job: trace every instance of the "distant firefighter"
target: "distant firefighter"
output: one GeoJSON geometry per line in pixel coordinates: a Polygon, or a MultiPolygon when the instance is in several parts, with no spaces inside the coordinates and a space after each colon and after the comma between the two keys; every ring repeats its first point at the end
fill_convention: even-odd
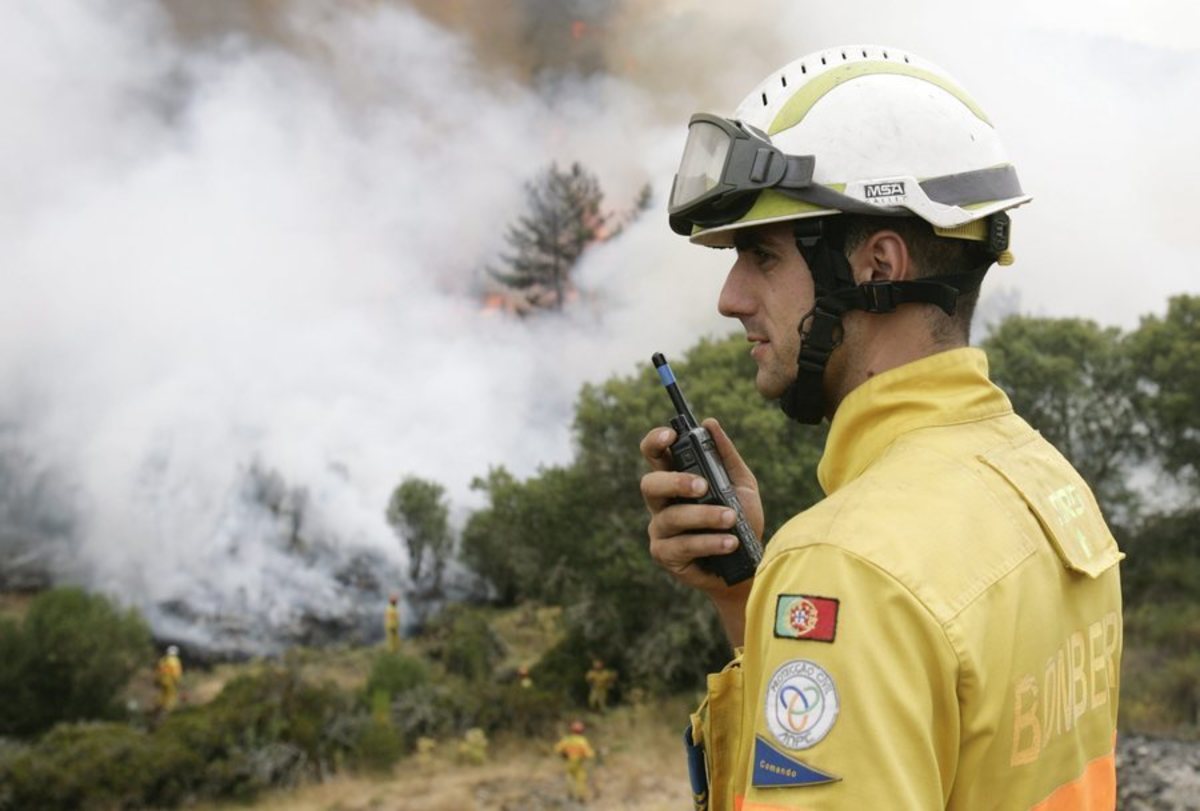
{"type": "Polygon", "coordinates": [[[522,688],[527,689],[532,688],[533,682],[528,667],[524,665],[520,665],[517,670],[517,676],[518,682],[522,688]]]}
{"type": "Polygon", "coordinates": [[[183,670],[177,646],[171,644],[163,656],[158,661],[155,672],[155,680],[159,690],[158,708],[162,713],[170,712],[177,704],[183,676],[183,670]]]}
{"type": "Polygon", "coordinates": [[[588,707],[598,712],[605,712],[609,691],[617,679],[617,672],[605,668],[603,660],[595,659],[585,678],[589,686],[588,707]]]}
{"type": "Polygon", "coordinates": [[[581,720],[574,720],[570,726],[570,734],[559,740],[554,749],[555,753],[564,760],[569,792],[572,798],[584,802],[590,800],[590,790],[588,780],[588,762],[595,758],[595,753],[584,734],[585,726],[581,720]]]}
{"type": "Polygon", "coordinates": [[[487,762],[488,750],[488,740],[484,731],[477,727],[467,730],[462,741],[458,745],[457,753],[460,761],[470,765],[482,765],[487,762]]]}
{"type": "Polygon", "coordinates": [[[400,643],[400,615],[398,605],[398,597],[395,593],[389,597],[389,603],[385,611],[385,634],[388,653],[398,653],[400,643]]]}

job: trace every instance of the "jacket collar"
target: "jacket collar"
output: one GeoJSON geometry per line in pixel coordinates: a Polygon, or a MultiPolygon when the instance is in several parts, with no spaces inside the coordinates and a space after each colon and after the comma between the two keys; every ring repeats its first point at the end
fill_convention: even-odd
{"type": "Polygon", "coordinates": [[[983,351],[975,348],[961,348],[938,353],[887,371],[868,380],[845,397],[835,413],[818,471],[818,479],[825,493],[830,495],[856,478],[890,445],[900,436],[916,429],[971,422],[1012,412],[1012,406],[1006,395],[989,380],[987,358],[983,351]]]}

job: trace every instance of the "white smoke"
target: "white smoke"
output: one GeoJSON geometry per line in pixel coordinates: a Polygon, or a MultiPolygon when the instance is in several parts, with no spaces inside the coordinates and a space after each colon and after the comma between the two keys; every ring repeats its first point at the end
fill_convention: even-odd
{"type": "Polygon", "coordinates": [[[571,408],[580,383],[630,371],[656,350],[677,354],[701,336],[728,330],[714,311],[725,255],[692,247],[666,232],[663,207],[689,112],[729,110],[767,71],[805,52],[839,41],[891,41],[939,62],[965,82],[1000,126],[1036,203],[1017,214],[1016,265],[996,284],[999,300],[1051,315],[1083,315],[1125,325],[1197,283],[1184,262],[1182,225],[1197,206],[1174,189],[1196,187],[1196,114],[1185,108],[1200,75],[1196,44],[1170,24],[1120,25],[1133,15],[1110,4],[1083,29],[1030,3],[999,21],[956,4],[783,3],[626,2],[590,19],[607,71],[528,76],[494,44],[485,56],[478,19],[435,20],[404,3],[214,4],[219,24],[202,25],[153,0],[45,0],[0,8],[8,45],[0,55],[0,181],[10,193],[0,198],[0,436],[2,505],[20,502],[17,536],[45,547],[57,575],[117,594],[146,610],[161,633],[208,644],[268,646],[307,615],[375,614],[346,583],[345,563],[359,553],[388,591],[396,587],[404,554],[382,516],[388,493],[407,474],[446,484],[458,516],[479,503],[468,482],[500,463],[522,476],[569,458],[571,408]],[[504,227],[522,210],[522,184],[550,162],[580,161],[598,174],[614,209],[628,207],[644,182],[654,185],[656,206],[618,237],[586,254],[578,276],[595,305],[524,321],[479,311],[479,271],[501,250],[504,227]]]}

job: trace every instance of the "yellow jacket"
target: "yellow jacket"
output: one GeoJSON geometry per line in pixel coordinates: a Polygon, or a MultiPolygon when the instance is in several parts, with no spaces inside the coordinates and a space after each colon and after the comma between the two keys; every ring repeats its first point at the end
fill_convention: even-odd
{"type": "Polygon", "coordinates": [[[165,654],[159,660],[156,667],[156,681],[161,686],[175,686],[182,680],[183,672],[181,661],[177,655],[165,654]]]}
{"type": "Polygon", "coordinates": [[[572,733],[559,740],[555,747],[555,752],[573,765],[595,757],[595,753],[586,737],[580,734],[572,733]]]}
{"type": "Polygon", "coordinates": [[[987,377],[987,359],[979,349],[961,349],[938,354],[878,375],[848,395],[836,413],[818,474],[827,498],[787,523],[770,542],[748,600],[745,649],[722,673],[709,676],[709,695],[693,719],[691,735],[704,750],[711,809],[747,811],[786,809],[1111,809],[1115,803],[1114,751],[1122,631],[1117,548],[1088,487],[1062,456],[1012,411],[1009,400],[987,377]]]}

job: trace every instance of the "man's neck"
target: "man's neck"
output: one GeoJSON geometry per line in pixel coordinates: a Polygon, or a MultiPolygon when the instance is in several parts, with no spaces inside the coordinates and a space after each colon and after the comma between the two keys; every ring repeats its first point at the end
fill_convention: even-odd
{"type": "Polygon", "coordinates": [[[849,313],[844,320],[845,336],[842,345],[831,359],[830,373],[826,378],[827,394],[831,394],[830,420],[837,406],[848,394],[876,375],[938,353],[966,346],[965,340],[939,340],[935,335],[929,305],[911,305],[885,315],[849,313]],[[838,353],[847,353],[841,358],[837,358],[838,353]]]}

